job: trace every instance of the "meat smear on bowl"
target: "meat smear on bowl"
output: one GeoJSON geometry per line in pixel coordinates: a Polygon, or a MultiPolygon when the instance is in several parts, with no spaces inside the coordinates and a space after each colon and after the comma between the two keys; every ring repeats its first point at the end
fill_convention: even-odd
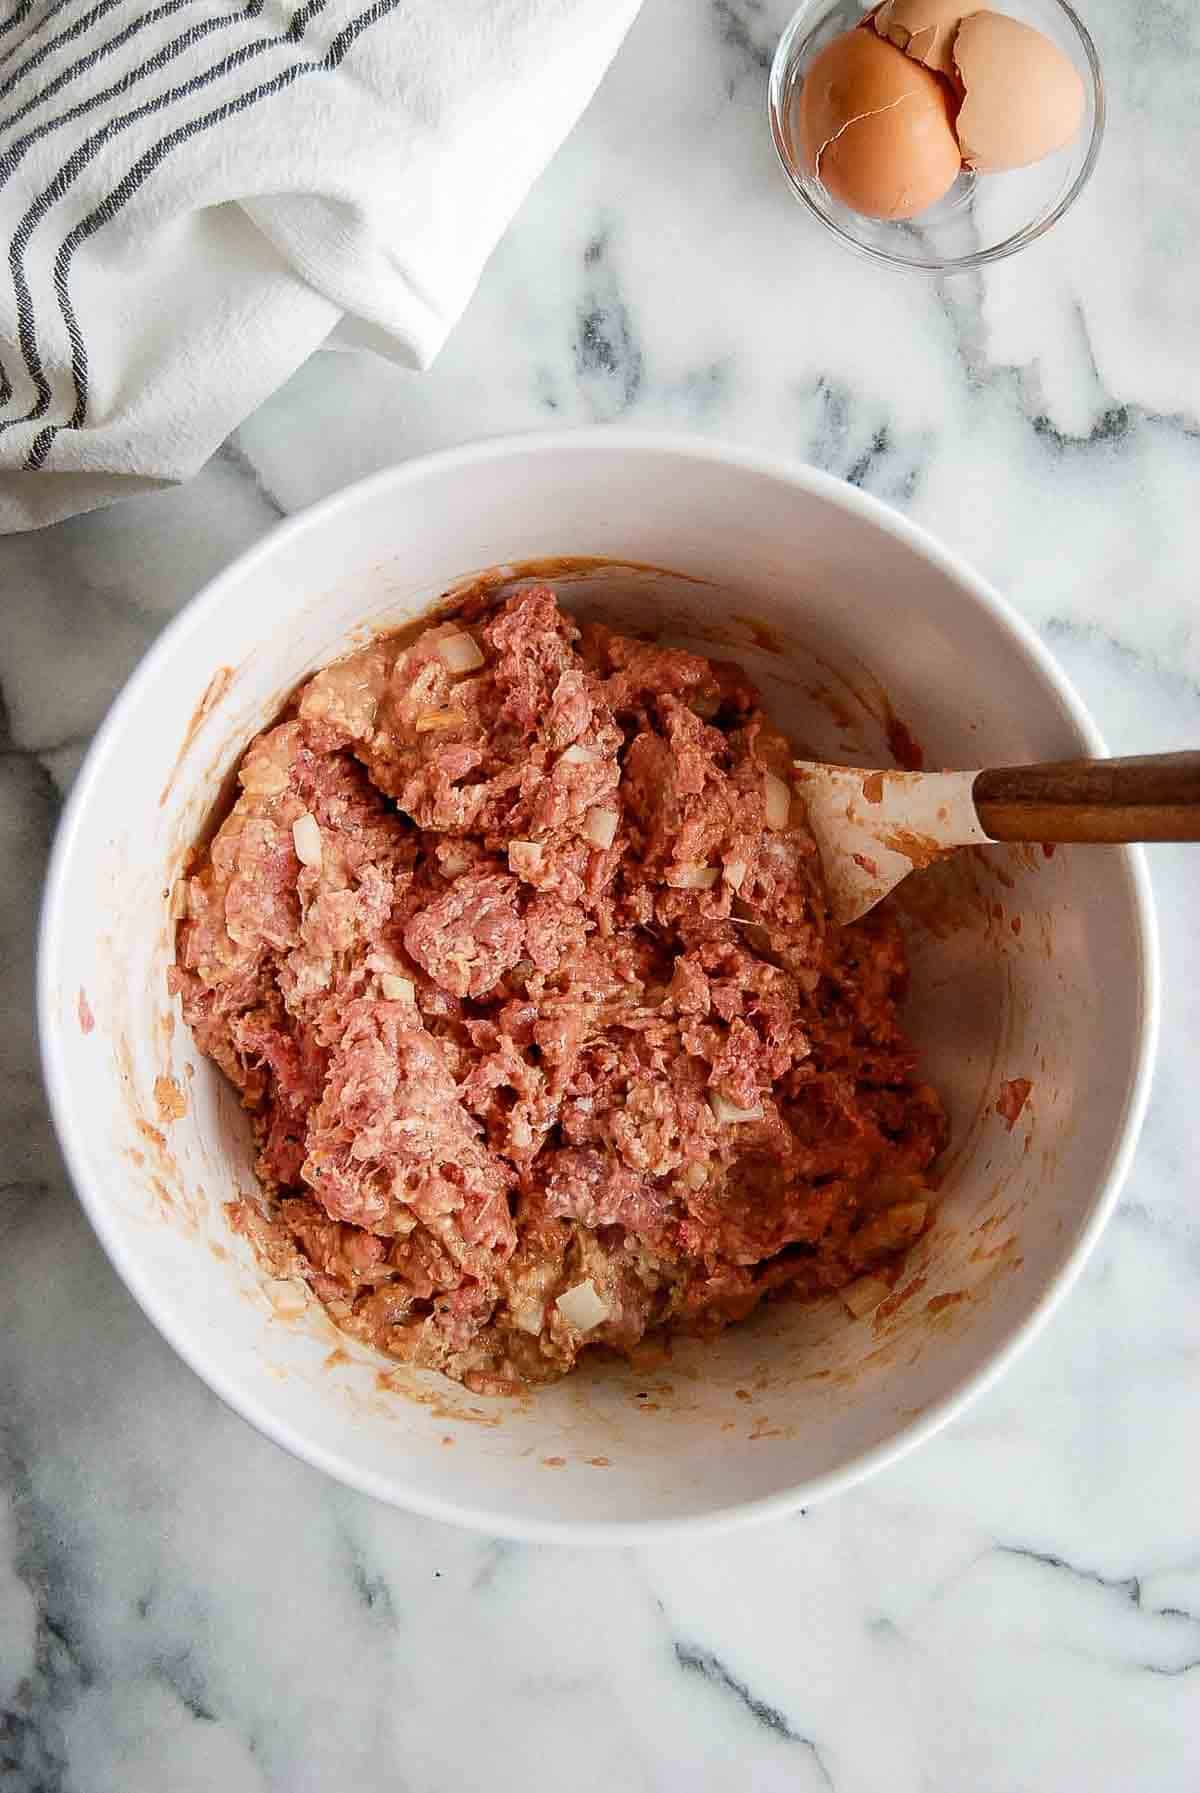
{"type": "Polygon", "coordinates": [[[498,602],[481,593],[413,639],[382,638],[312,677],[279,723],[253,740],[240,769],[240,795],[185,883],[171,981],[198,1045],[235,1085],[253,1122],[262,1195],[241,1217],[277,1275],[303,1276],[342,1330],[396,1359],[441,1371],[480,1392],[507,1393],[564,1376],[585,1349],[628,1352],[653,1329],[708,1333],[745,1317],[765,1295],[886,1286],[901,1254],[928,1222],[927,1172],[946,1142],[945,1116],[897,1019],[908,976],[902,934],[886,906],[846,929],[829,924],[819,858],[790,779],[791,753],[740,667],[573,623],[543,585],[498,602]]]}

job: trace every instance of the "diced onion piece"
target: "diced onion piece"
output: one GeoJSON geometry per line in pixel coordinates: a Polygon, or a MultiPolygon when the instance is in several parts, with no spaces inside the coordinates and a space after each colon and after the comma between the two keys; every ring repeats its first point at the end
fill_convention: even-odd
{"type": "Polygon", "coordinates": [[[471,861],[467,856],[451,851],[447,851],[440,856],[439,867],[445,877],[454,878],[464,873],[469,869],[471,861]]]}
{"type": "Polygon", "coordinates": [[[610,808],[599,806],[589,810],[585,816],[583,833],[590,844],[596,848],[606,850],[612,846],[619,824],[619,812],[610,808]]]}
{"type": "Polygon", "coordinates": [[[413,1001],[415,996],[415,986],[411,980],[401,975],[386,972],[380,975],[380,988],[385,999],[391,1001],[413,1001]]]}
{"type": "Polygon", "coordinates": [[[928,1215],[928,1203],[924,1200],[911,1200],[898,1203],[871,1216],[854,1235],[854,1247],[860,1258],[868,1258],[880,1253],[897,1251],[911,1244],[925,1228],[928,1215]]]}
{"type": "Polygon", "coordinates": [[[465,720],[462,712],[453,709],[424,711],[415,720],[415,730],[419,734],[441,730],[447,730],[460,726],[465,720]]]}
{"type": "Polygon", "coordinates": [[[684,1174],[684,1179],[690,1189],[697,1190],[703,1187],[708,1180],[709,1172],[707,1165],[694,1162],[688,1166],[684,1174]]]}
{"type": "Polygon", "coordinates": [[[564,1320],[580,1332],[589,1332],[609,1318],[609,1309],[590,1280],[586,1280],[568,1289],[556,1299],[555,1305],[564,1320]]]}
{"type": "Polygon", "coordinates": [[[748,870],[748,864],[742,860],[734,860],[724,863],[724,880],[735,892],[740,890],[748,870]]]}
{"type": "Polygon", "coordinates": [[[540,1304],[528,1304],[511,1310],[512,1320],[521,1331],[532,1336],[537,1336],[541,1333],[544,1322],[544,1315],[540,1304]]]}
{"type": "Polygon", "coordinates": [[[596,749],[580,744],[569,745],[563,752],[561,758],[563,762],[571,764],[597,763],[601,757],[596,749]]]}
{"type": "Polygon", "coordinates": [[[666,875],[666,882],[670,887],[678,889],[710,889],[715,885],[720,875],[720,867],[695,864],[686,864],[670,869],[666,875]]]}
{"type": "Polygon", "coordinates": [[[525,840],[512,840],[508,847],[508,858],[510,870],[517,875],[534,876],[542,870],[544,849],[541,843],[525,840]]]}
{"type": "Polygon", "coordinates": [[[732,1102],[720,1092],[715,1090],[708,1092],[708,1101],[715,1120],[720,1124],[736,1124],[762,1121],[764,1117],[762,1105],[758,1103],[749,1108],[740,1107],[732,1102]]]}
{"type": "Polygon", "coordinates": [[[295,1279],[269,1279],[265,1285],[265,1292],[275,1314],[284,1320],[297,1318],[305,1312],[309,1304],[307,1286],[295,1279]]]}
{"type": "Polygon", "coordinates": [[[484,664],[484,656],[472,637],[465,633],[455,633],[444,638],[438,643],[435,651],[448,671],[455,675],[476,670],[484,664]]]}
{"type": "Polygon", "coordinates": [[[316,819],[306,811],[294,821],[292,830],[294,846],[297,858],[308,867],[319,868],[322,862],[322,838],[316,819]]]}
{"type": "Polygon", "coordinates": [[[911,1200],[925,1200],[926,1184],[918,1173],[883,1173],[874,1179],[869,1191],[863,1194],[864,1205],[872,1212],[892,1207],[911,1200]]]}
{"type": "Polygon", "coordinates": [[[924,1229],[927,1221],[929,1204],[926,1200],[920,1199],[894,1204],[887,1212],[901,1243],[907,1243],[917,1238],[924,1229]]]}
{"type": "Polygon", "coordinates": [[[790,813],[791,794],[788,785],[775,774],[768,770],[764,774],[765,798],[765,810],[767,826],[778,831],[787,827],[790,813]]]}
{"type": "Polygon", "coordinates": [[[875,1310],[890,1293],[890,1285],[882,1278],[872,1275],[863,1275],[839,1290],[839,1296],[847,1310],[856,1318],[863,1318],[875,1310]]]}
{"type": "Polygon", "coordinates": [[[171,888],[169,910],[170,918],[176,922],[188,916],[190,909],[189,886],[187,877],[180,877],[171,888]]]}

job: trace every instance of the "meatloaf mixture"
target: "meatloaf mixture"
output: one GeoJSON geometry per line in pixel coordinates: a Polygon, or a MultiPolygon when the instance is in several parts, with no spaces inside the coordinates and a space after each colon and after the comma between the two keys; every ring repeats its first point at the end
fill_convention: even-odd
{"type": "Polygon", "coordinates": [[[241,793],[187,880],[171,982],[198,1044],[237,1088],[254,1126],[263,1199],[247,1220],[279,1273],[303,1276],[341,1328],[398,1360],[438,1369],[483,1393],[561,1378],[589,1347],[628,1353],[653,1328],[709,1332],[744,1317],[766,1294],[833,1291],[892,1263],[927,1223],[926,1173],[946,1140],[942,1104],[920,1078],[897,1012],[907,978],[902,934],[886,908],[845,929],[829,925],[816,847],[790,780],[791,752],[740,667],[574,623],[542,585],[498,601],[480,594],[412,640],[382,638],[310,679],[280,723],[253,740],[239,772],[241,793]]]}

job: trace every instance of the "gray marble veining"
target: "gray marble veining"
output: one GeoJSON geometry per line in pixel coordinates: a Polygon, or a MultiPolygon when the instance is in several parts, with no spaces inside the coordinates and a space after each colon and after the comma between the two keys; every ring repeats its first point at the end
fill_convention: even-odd
{"type": "Polygon", "coordinates": [[[42,1111],[30,1010],[35,904],[58,805],[106,705],[160,627],[209,576],[288,513],[357,476],[423,450],[502,430],[610,421],[693,430],[808,459],[898,505],[964,553],[1016,601],[1076,682],[1115,751],[1200,742],[1200,111],[1194,100],[1200,16],[1185,0],[1089,0],[1109,87],[1110,132],[1092,188],[1047,241],[982,275],[936,283],[860,265],[800,215],[777,176],[763,116],[766,68],[788,8],[777,0],[646,0],[643,14],[587,115],[519,214],[435,370],[419,378],[361,356],[320,355],[258,412],[191,485],[0,544],[0,1138],[0,1784],[16,1793],[522,1789],[550,1778],[572,1788],[938,1793],[1193,1788],[1200,1773],[1200,1236],[1193,1169],[1200,1158],[1200,953],[1193,921],[1198,860],[1182,847],[1152,853],[1167,976],[1162,1056],[1148,1126],[1121,1208],[1070,1302],[1004,1381],[939,1438],[853,1495],[743,1537],[608,1556],[499,1544],[387,1511],[292,1461],[223,1408],[160,1341],[109,1269],[66,1184],[42,1111]]]}

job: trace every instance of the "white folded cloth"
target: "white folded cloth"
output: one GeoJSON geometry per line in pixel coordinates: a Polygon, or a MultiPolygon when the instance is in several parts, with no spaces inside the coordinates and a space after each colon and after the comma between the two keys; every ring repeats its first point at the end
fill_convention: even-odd
{"type": "Polygon", "coordinates": [[[639,6],[636,0],[119,0],[14,0],[0,23],[0,272],[0,532],[34,527],[136,491],[189,477],[243,418],[323,343],[371,347],[412,368],[428,365],[467,302],[485,259],[532,182],[587,103],[639,6]]]}

